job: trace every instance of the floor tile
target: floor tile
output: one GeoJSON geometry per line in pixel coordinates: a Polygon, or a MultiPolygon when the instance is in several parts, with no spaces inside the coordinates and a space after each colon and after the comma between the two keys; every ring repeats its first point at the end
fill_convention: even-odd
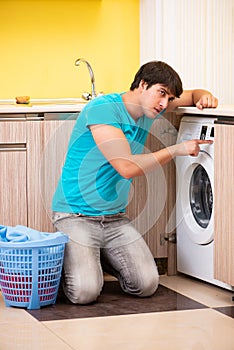
{"type": "Polygon", "coordinates": [[[1,293],[0,291],[0,324],[3,322],[21,322],[28,323],[32,322],[32,317],[25,309],[13,307],[6,307],[1,293]]]}
{"type": "Polygon", "coordinates": [[[104,272],[103,278],[104,276],[104,281],[117,281],[117,278],[109,274],[104,272]]]}
{"type": "Polygon", "coordinates": [[[233,292],[213,285],[190,277],[182,275],[174,276],[169,276],[163,275],[165,276],[160,276],[160,283],[165,286],[175,291],[195,300],[209,307],[215,307],[234,306],[234,302],[232,300],[233,292]]]}
{"type": "Polygon", "coordinates": [[[78,318],[97,317],[134,314],[177,310],[196,309],[205,308],[206,306],[182,295],[165,287],[160,285],[153,297],[145,298],[134,297],[123,292],[120,287],[118,282],[111,281],[105,283],[102,293],[97,302],[90,305],[74,305],[64,299],[58,299],[56,305],[49,306],[38,310],[27,310],[30,314],[40,321],[44,321],[64,319],[78,318]]]}
{"type": "Polygon", "coordinates": [[[54,333],[42,324],[32,319],[30,323],[16,322],[0,322],[0,350],[46,350],[44,349],[52,350],[73,350],[65,341],[60,339],[58,335],[52,334],[54,333]]]}
{"type": "Polygon", "coordinates": [[[230,317],[234,318],[234,306],[229,306],[231,307],[224,307],[214,309],[216,310],[223,313],[224,314],[230,317]]]}
{"type": "Polygon", "coordinates": [[[164,350],[218,350],[222,349],[229,350],[233,350],[234,336],[234,321],[233,319],[211,309],[202,309],[198,310],[189,310],[183,311],[142,314],[127,316],[119,316],[68,320],[62,321],[57,321],[43,322],[43,324],[51,330],[67,343],[75,350],[85,350],[89,349],[102,350],[153,350],[157,349],[164,350]]]}

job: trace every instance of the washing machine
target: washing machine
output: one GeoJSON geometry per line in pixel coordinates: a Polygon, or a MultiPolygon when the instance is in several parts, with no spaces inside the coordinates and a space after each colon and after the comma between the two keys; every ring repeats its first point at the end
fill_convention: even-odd
{"type": "MultiPolygon", "coordinates": [[[[214,231],[213,205],[215,195],[214,190],[214,144],[205,144],[200,146],[200,151],[198,156],[178,156],[176,159],[176,190],[177,194],[176,203],[176,220],[177,242],[177,271],[219,286],[224,288],[233,290],[232,286],[226,284],[214,278],[214,231]]],[[[214,140],[214,122],[217,118],[188,115],[182,118],[177,139],[177,143],[193,139],[214,140]]]]}

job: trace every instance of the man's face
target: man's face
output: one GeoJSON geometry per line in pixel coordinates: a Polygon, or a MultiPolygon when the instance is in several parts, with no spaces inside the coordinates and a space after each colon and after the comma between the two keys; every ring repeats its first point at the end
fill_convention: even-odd
{"type": "Polygon", "coordinates": [[[143,109],[145,115],[150,118],[154,118],[161,112],[168,107],[168,104],[175,99],[174,95],[170,93],[169,89],[165,86],[160,84],[156,84],[147,89],[147,84],[143,83],[142,87],[141,100],[142,109],[143,109]]]}

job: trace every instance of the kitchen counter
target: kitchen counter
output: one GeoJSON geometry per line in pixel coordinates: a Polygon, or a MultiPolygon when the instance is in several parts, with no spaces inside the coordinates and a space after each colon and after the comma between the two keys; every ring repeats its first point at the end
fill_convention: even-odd
{"type": "Polygon", "coordinates": [[[67,98],[62,99],[31,99],[29,104],[16,104],[15,100],[11,99],[7,100],[0,100],[0,114],[28,114],[52,112],[80,112],[87,103],[87,101],[79,98],[75,99],[67,98]]]}
{"type": "MultiPolygon", "coordinates": [[[[88,102],[80,98],[64,98],[62,99],[31,99],[29,104],[16,104],[15,100],[13,99],[0,100],[0,114],[24,114],[43,113],[70,112],[80,112],[87,103],[88,102]]],[[[195,107],[181,107],[177,108],[174,112],[178,114],[195,114],[201,116],[209,115],[214,116],[221,116],[234,117],[234,105],[220,105],[216,108],[207,108],[200,110],[195,107]]]]}
{"type": "Polygon", "coordinates": [[[176,113],[179,114],[195,114],[198,116],[219,116],[234,117],[234,105],[220,105],[216,108],[206,108],[202,110],[199,109],[195,107],[180,107],[175,110],[176,113]]]}

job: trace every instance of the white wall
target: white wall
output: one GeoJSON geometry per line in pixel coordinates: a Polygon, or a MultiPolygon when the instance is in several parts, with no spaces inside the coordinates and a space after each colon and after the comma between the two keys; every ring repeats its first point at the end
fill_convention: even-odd
{"type": "Polygon", "coordinates": [[[170,64],[180,75],[183,81],[185,89],[201,87],[211,90],[219,99],[220,104],[234,104],[234,0],[141,0],[140,4],[141,8],[141,34],[140,38],[141,44],[141,64],[153,59],[162,60],[170,64]]]}

